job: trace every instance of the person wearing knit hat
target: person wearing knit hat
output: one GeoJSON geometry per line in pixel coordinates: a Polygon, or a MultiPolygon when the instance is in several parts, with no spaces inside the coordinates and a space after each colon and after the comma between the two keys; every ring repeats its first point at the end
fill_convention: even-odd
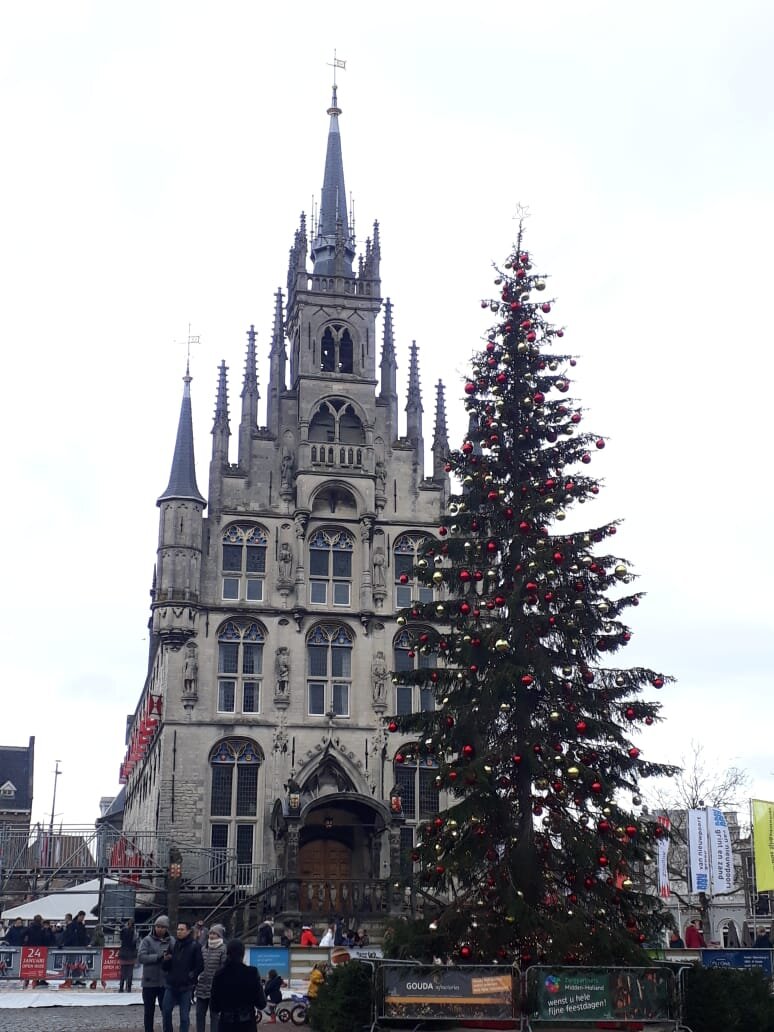
{"type": "Polygon", "coordinates": [[[151,932],[143,938],[140,944],[137,958],[142,968],[142,994],[144,1009],[144,1032],[153,1032],[155,1007],[157,1001],[160,1009],[165,983],[165,974],[161,966],[162,958],[171,945],[169,930],[169,918],[165,915],[160,915],[155,918],[151,932]]]}
{"type": "Polygon", "coordinates": [[[225,965],[226,955],[226,947],[224,941],[225,929],[222,924],[213,924],[208,932],[207,944],[202,948],[204,967],[196,986],[196,1032],[205,1032],[207,1012],[210,1011],[210,1026],[211,1032],[217,1032],[218,1021],[217,1016],[211,1009],[212,984],[214,976],[225,965]]]}

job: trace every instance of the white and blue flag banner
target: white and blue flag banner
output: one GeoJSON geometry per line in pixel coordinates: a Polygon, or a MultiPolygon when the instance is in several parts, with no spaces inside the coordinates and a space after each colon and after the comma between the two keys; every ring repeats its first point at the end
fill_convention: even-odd
{"type": "Polygon", "coordinates": [[[731,892],[734,888],[734,864],[731,839],[726,818],[721,810],[713,808],[708,808],[709,846],[713,894],[731,892]]]}
{"type": "Polygon", "coordinates": [[[691,893],[710,892],[710,867],[707,816],[707,809],[689,809],[688,814],[688,835],[690,879],[690,889],[691,893]]]}

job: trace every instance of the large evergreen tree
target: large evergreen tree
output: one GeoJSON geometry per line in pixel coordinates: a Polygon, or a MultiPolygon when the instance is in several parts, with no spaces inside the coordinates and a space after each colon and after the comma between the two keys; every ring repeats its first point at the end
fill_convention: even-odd
{"type": "Polygon", "coordinates": [[[571,530],[571,508],[596,496],[600,485],[586,470],[605,440],[580,429],[581,410],[568,394],[573,357],[553,352],[564,332],[547,319],[553,304],[544,298],[545,280],[534,273],[519,230],[517,245],[496,278],[500,299],[482,304],[497,314],[482,351],[475,356],[465,390],[471,428],[460,450],[450,455],[448,467],[462,486],[450,502],[448,524],[426,548],[415,572],[421,581],[436,586],[436,602],[417,604],[400,615],[423,659],[416,671],[394,675],[397,683],[417,683],[435,691],[436,709],[393,718],[389,730],[410,734],[415,741],[395,762],[427,758],[438,765],[437,783],[449,804],[419,828],[419,841],[412,858],[419,889],[449,901],[438,920],[459,959],[571,962],[643,961],[642,946],[667,922],[655,899],[641,890],[642,865],[653,861],[661,827],[635,811],[639,779],[672,771],[643,758],[629,735],[658,718],[659,704],[642,696],[668,679],[650,668],[618,666],[617,655],[631,638],[623,616],[641,597],[626,588],[634,578],[627,563],[608,552],[616,523],[571,530]]]}

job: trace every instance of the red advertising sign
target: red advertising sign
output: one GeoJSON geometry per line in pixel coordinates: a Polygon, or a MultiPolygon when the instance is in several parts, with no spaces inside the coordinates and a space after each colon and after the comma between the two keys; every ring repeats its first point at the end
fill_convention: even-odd
{"type": "Polygon", "coordinates": [[[45,979],[46,975],[47,959],[48,947],[30,946],[22,946],[21,951],[20,969],[19,976],[22,979],[45,979]]]}
{"type": "Polygon", "coordinates": [[[119,949],[116,947],[107,947],[102,949],[102,960],[101,981],[114,980],[120,980],[121,975],[120,968],[119,949]]]}

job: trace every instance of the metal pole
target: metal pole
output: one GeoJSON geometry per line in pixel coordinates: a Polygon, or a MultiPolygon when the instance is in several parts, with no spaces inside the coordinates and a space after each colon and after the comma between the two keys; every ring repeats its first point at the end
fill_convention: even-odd
{"type": "Polygon", "coordinates": [[[60,761],[56,759],[55,764],[54,780],[53,795],[49,829],[49,848],[52,848],[53,844],[53,836],[55,815],[55,811],[57,787],[57,780],[61,772],[59,768],[60,761]]]}

